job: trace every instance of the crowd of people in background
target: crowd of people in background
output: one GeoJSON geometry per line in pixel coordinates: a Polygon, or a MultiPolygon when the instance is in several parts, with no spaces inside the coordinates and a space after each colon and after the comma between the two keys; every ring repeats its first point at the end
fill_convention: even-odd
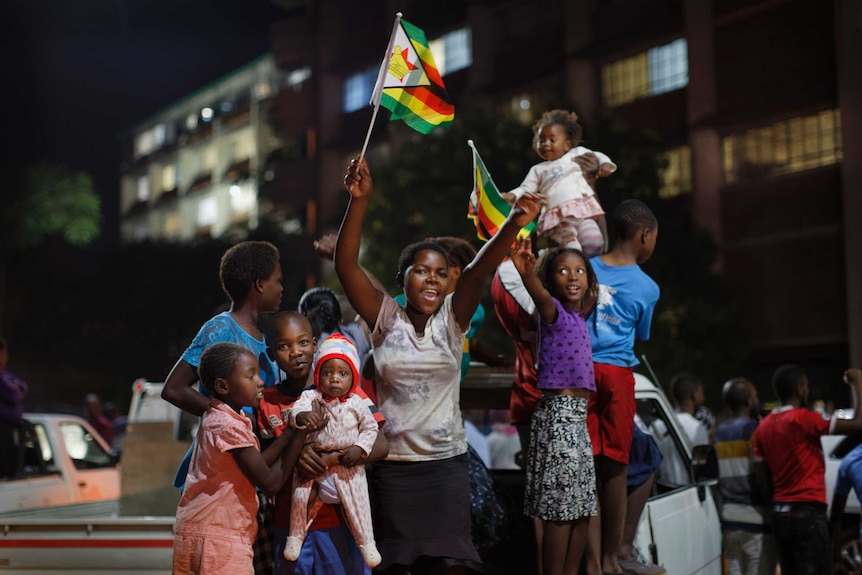
{"type": "MultiPolygon", "coordinates": [[[[218,274],[231,307],[205,322],[166,378],[161,397],[201,419],[195,439],[173,481],[182,491],[177,513],[173,573],[232,573],[293,575],[386,573],[394,575],[483,572],[480,546],[497,537],[491,524],[511,520],[496,500],[490,467],[526,470],[523,511],[531,521],[535,554],[536,572],[545,575],[665,574],[635,546],[635,533],[646,503],[659,481],[687,482],[688,466],[673,459],[663,445],[669,421],[644,422],[636,412],[634,341],[648,339],[660,288],[641,268],[655,250],[660,224],[648,206],[636,199],[623,200],[607,218],[594,190],[595,178],[610,176],[617,168],[608,156],[580,147],[581,131],[574,113],[553,109],[534,125],[534,148],[543,161],[532,168],[522,184],[503,196],[513,207],[503,226],[478,252],[466,239],[439,235],[405,246],[396,267],[397,298],[359,262],[362,228],[374,186],[368,164],[353,159],[343,181],[351,197],[340,230],[314,242],[319,257],[333,261],[342,295],[324,286],[307,290],[295,311],[281,311],[282,271],[279,249],[265,241],[245,241],[225,251],[218,274]],[[515,369],[509,410],[484,420],[484,434],[460,409],[460,385],[473,360],[515,369]],[[487,314],[479,301],[489,283],[495,313],[515,346],[514,360],[484,347],[475,335],[487,314]],[[519,237],[520,230],[538,218],[538,237],[519,237]]],[[[719,498],[725,557],[730,574],[773,575],[779,563],[783,575],[830,573],[833,556],[819,436],[862,430],[862,409],[846,420],[808,410],[808,379],[803,369],[788,364],[776,370],[771,383],[781,405],[764,417],[755,385],[743,376],[729,379],[721,390],[728,414],[716,418],[706,406],[705,387],[698,375],[680,372],[669,382],[677,423],[692,446],[714,444],[720,460],[719,498]]],[[[0,338],[0,475],[14,475],[26,384],[6,370],[8,348],[0,338]]],[[[116,452],[121,452],[126,420],[117,407],[92,393],[85,396],[84,417],[116,452]]],[[[840,470],[832,519],[834,529],[851,489],[862,490],[862,446],[849,454],[840,470]]],[[[850,368],[844,376],[856,399],[862,394],[862,371],[850,368]]]]}

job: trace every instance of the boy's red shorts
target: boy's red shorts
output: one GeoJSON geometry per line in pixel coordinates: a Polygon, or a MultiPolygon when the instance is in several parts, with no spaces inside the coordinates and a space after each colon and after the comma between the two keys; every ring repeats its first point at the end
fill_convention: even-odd
{"type": "Polygon", "coordinates": [[[628,464],[633,432],[636,403],[634,393],[634,383],[633,368],[599,363],[595,363],[594,368],[596,383],[596,392],[591,394],[588,404],[587,423],[594,455],[603,455],[610,459],[624,464],[628,464]]]}

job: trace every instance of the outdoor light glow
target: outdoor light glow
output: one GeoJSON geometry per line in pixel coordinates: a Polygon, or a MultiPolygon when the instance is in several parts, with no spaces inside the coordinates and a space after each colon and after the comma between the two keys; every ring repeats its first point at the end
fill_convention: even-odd
{"type": "Polygon", "coordinates": [[[204,121],[210,121],[213,117],[213,111],[210,107],[206,107],[201,110],[201,116],[204,121]]]}
{"type": "Polygon", "coordinates": [[[234,184],[230,186],[229,190],[230,194],[232,197],[236,197],[241,193],[241,189],[239,185],[234,184]]]}
{"type": "Polygon", "coordinates": [[[520,100],[519,104],[521,109],[524,110],[529,110],[531,106],[530,100],[526,98],[520,100]]]}

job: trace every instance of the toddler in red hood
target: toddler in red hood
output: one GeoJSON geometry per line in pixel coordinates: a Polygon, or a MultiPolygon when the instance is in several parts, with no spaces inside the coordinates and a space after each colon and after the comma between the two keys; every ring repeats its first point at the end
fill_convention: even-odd
{"type": "Polygon", "coordinates": [[[338,452],[340,465],[332,467],[323,475],[315,479],[307,479],[295,473],[293,481],[293,498],[291,508],[290,534],[286,541],[284,557],[292,562],[298,558],[309,524],[313,517],[308,517],[308,504],[314,482],[318,484],[318,496],[324,503],[341,504],[346,522],[368,566],[374,567],[380,563],[381,559],[374,540],[367,483],[363,461],[371,451],[378,434],[378,425],[364,400],[356,392],[359,381],[359,357],[352,342],[340,334],[333,334],[321,344],[314,366],[314,388],[306,389],[291,408],[291,423],[300,429],[318,424],[316,420],[321,415],[311,410],[313,405],[322,401],[328,421],[324,428],[309,435],[309,441],[317,452],[338,452]]]}

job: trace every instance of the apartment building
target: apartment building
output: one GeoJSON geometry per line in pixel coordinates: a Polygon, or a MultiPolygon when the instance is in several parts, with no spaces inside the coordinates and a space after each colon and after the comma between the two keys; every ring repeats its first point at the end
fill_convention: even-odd
{"type": "Polygon", "coordinates": [[[283,147],[271,128],[269,113],[273,97],[279,89],[288,89],[303,79],[285,74],[274,66],[273,58],[267,54],[175,103],[132,129],[125,140],[125,161],[121,171],[121,239],[126,242],[148,240],[187,241],[203,236],[218,237],[231,233],[242,237],[257,226],[261,209],[268,210],[258,199],[259,182],[266,180],[269,155],[283,147]]]}
{"type": "MultiPolygon", "coordinates": [[[[396,11],[425,30],[455,106],[471,101],[528,123],[544,110],[545,102],[566,98],[587,123],[609,112],[635,130],[654,132],[663,143],[662,196],[685,205],[694,223],[710,231],[719,246],[719,269],[743,310],[752,339],[752,362],[800,361],[833,375],[840,365],[862,364],[862,233],[857,220],[862,214],[862,167],[847,159],[860,157],[862,141],[862,69],[862,40],[854,31],[862,6],[852,0],[444,0],[433,2],[374,0],[282,0],[283,14],[271,27],[272,73],[294,81],[270,82],[270,93],[260,100],[248,90],[250,149],[220,139],[246,129],[227,126],[231,111],[206,123],[202,109],[220,105],[219,99],[195,94],[139,128],[133,161],[123,174],[123,238],[132,239],[154,234],[185,239],[203,233],[218,235],[234,226],[253,225],[263,208],[305,241],[338,225],[346,200],[341,183],[346,163],[364,139],[370,115],[367,104],[396,11]],[[233,208],[231,189],[256,186],[256,209],[233,208]],[[194,113],[209,137],[195,140],[195,131],[170,133],[168,119],[181,126],[194,113]],[[175,221],[154,213],[173,205],[175,221]],[[266,106],[271,124],[263,126],[261,108],[266,106]],[[153,131],[164,123],[164,137],[153,131]]],[[[369,153],[373,158],[387,155],[386,131],[376,130],[369,153]]],[[[319,262],[309,261],[303,271],[311,283],[320,272],[319,262]]]]}

